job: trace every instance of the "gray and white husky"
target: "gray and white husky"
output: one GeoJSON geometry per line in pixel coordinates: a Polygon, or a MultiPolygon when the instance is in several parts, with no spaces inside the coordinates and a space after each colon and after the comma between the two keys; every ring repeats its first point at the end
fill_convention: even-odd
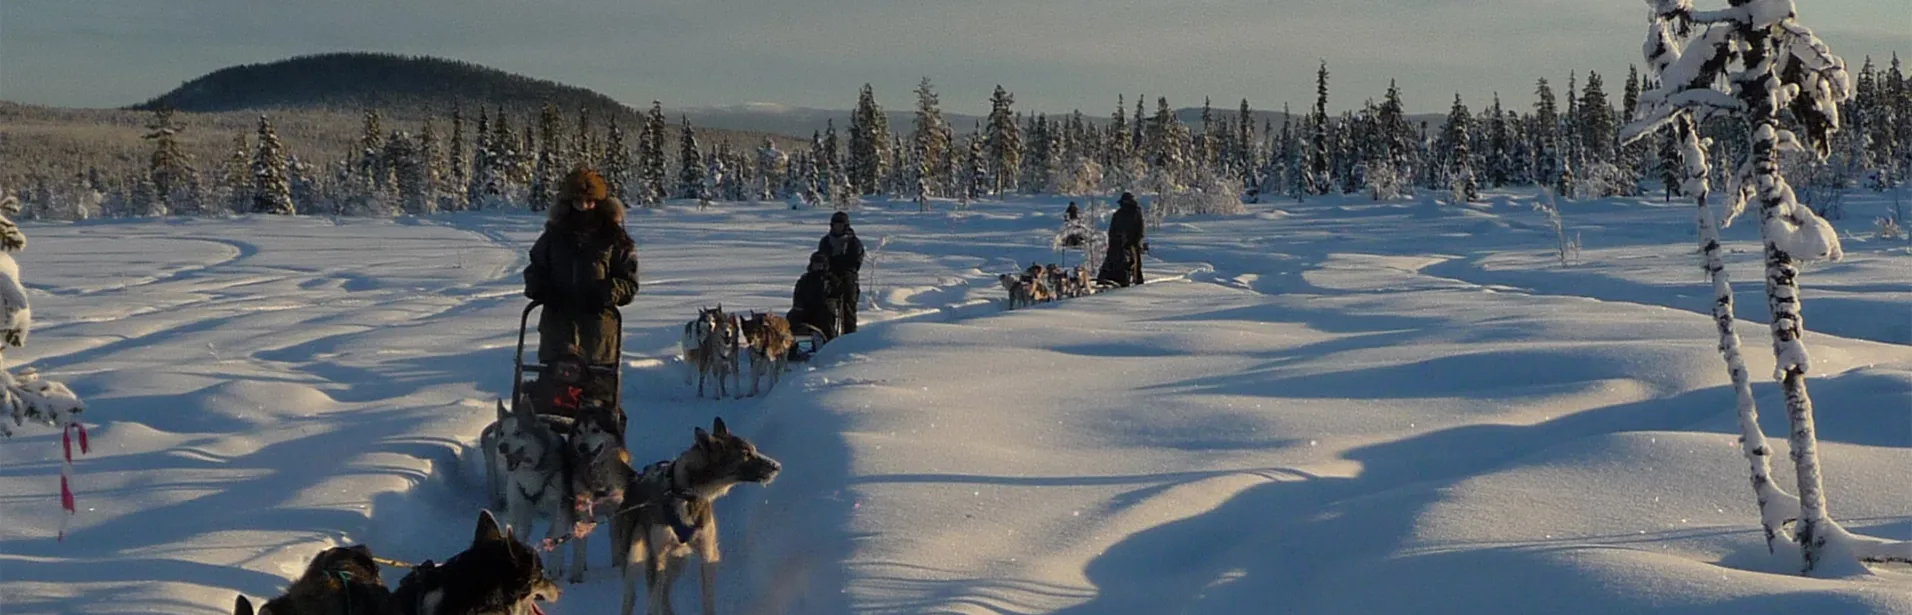
{"type": "MultiPolygon", "coordinates": [[[[568,498],[571,519],[570,538],[573,547],[568,579],[573,583],[582,583],[587,568],[586,541],[599,520],[612,521],[623,507],[627,487],[636,474],[631,465],[617,417],[622,414],[614,409],[595,408],[582,411],[567,436],[568,498]]],[[[611,524],[612,565],[621,570],[624,566],[628,538],[624,537],[620,525],[611,524]]]]}
{"type": "Polygon", "coordinates": [[[510,410],[500,400],[497,405],[497,420],[485,429],[480,438],[486,461],[488,494],[494,506],[503,510],[506,527],[514,538],[527,542],[533,524],[540,519],[550,519],[551,525],[547,538],[554,539],[564,536],[571,528],[569,487],[566,469],[567,442],[563,434],[572,428],[572,420],[563,417],[534,414],[529,403],[520,403],[510,410]]]}

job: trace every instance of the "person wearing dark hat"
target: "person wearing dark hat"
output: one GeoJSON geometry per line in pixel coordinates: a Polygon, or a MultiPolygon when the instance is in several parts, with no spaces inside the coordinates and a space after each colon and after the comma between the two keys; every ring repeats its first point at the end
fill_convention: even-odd
{"type": "Polygon", "coordinates": [[[1145,231],[1142,213],[1134,196],[1125,191],[1120,197],[1118,210],[1112,215],[1108,232],[1108,252],[1097,276],[1099,280],[1106,281],[1122,287],[1143,283],[1141,261],[1145,231]]]}
{"type": "Polygon", "coordinates": [[[617,336],[622,335],[611,308],[630,304],[639,289],[639,268],[633,240],[623,227],[624,205],[616,198],[609,195],[603,178],[595,171],[581,166],[564,179],[544,230],[530,250],[530,264],[524,271],[526,297],[544,304],[538,323],[539,343],[537,355],[541,365],[557,361],[571,348],[591,364],[616,363],[617,336]]]}
{"type": "Polygon", "coordinates": [[[1080,222],[1080,210],[1075,202],[1071,201],[1065,211],[1065,221],[1062,233],[1061,246],[1067,248],[1083,248],[1087,238],[1081,233],[1089,228],[1080,222]]]}
{"type": "Polygon", "coordinates": [[[829,257],[825,252],[819,251],[811,254],[806,271],[797,282],[793,294],[793,306],[786,316],[792,324],[807,324],[822,332],[826,340],[837,336],[837,310],[834,299],[836,282],[829,269],[829,257]]]}
{"type": "Polygon", "coordinates": [[[841,334],[855,333],[857,326],[857,306],[860,296],[860,270],[864,255],[864,248],[850,224],[847,212],[838,211],[830,219],[830,231],[819,242],[818,250],[827,256],[831,275],[835,278],[836,284],[834,288],[841,334]]]}

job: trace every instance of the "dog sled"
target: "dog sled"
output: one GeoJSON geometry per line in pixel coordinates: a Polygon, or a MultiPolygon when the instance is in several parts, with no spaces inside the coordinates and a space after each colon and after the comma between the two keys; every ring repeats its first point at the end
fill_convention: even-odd
{"type": "Polygon", "coordinates": [[[514,373],[511,396],[511,411],[516,412],[521,404],[530,403],[533,414],[571,418],[586,405],[601,405],[616,412],[619,433],[623,433],[628,421],[621,404],[622,381],[622,313],[615,307],[609,307],[618,332],[613,337],[612,350],[613,362],[596,364],[584,362],[579,378],[589,384],[585,391],[602,393],[594,398],[575,400],[576,406],[568,409],[540,403],[529,392],[548,376],[557,376],[553,365],[526,362],[525,349],[530,315],[544,306],[543,302],[533,300],[523,309],[514,360],[514,373]],[[527,375],[536,379],[527,382],[527,375]]]}
{"type": "Polygon", "coordinates": [[[796,342],[785,356],[789,362],[798,363],[806,362],[812,356],[826,343],[829,337],[825,332],[808,323],[791,322],[791,329],[796,342]]]}

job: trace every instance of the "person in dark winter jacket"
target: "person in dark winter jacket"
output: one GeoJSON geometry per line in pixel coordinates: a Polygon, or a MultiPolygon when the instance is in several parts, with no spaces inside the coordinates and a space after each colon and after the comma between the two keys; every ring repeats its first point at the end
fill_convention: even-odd
{"type": "Polygon", "coordinates": [[[1123,287],[1143,283],[1141,259],[1144,249],[1145,226],[1139,205],[1132,193],[1124,192],[1120,197],[1118,209],[1111,217],[1108,233],[1108,251],[1097,278],[1123,287]]]}
{"type": "Polygon", "coordinates": [[[1080,216],[1080,210],[1075,202],[1071,201],[1065,212],[1065,220],[1060,245],[1065,248],[1082,248],[1086,242],[1086,238],[1078,232],[1070,232],[1079,224],[1080,216]]]}
{"type": "Polygon", "coordinates": [[[836,302],[834,298],[836,282],[829,269],[829,259],[826,253],[819,251],[812,254],[806,271],[797,282],[793,294],[793,306],[786,317],[793,324],[807,324],[823,332],[826,340],[836,336],[838,316],[836,302]]]}
{"type": "Polygon", "coordinates": [[[615,363],[619,327],[612,308],[630,304],[639,289],[639,268],[633,240],[623,228],[624,205],[608,193],[603,178],[593,170],[579,167],[566,178],[550,211],[546,228],[530,250],[530,264],[524,271],[527,298],[544,303],[539,320],[538,362],[548,365],[563,356],[567,347],[574,347],[591,364],[615,363]]]}
{"type": "Polygon", "coordinates": [[[840,334],[854,333],[857,329],[857,304],[860,298],[860,271],[864,255],[864,248],[849,223],[848,213],[839,211],[833,214],[830,220],[830,232],[820,240],[817,250],[826,254],[829,261],[829,270],[836,282],[834,295],[840,320],[840,334]]]}

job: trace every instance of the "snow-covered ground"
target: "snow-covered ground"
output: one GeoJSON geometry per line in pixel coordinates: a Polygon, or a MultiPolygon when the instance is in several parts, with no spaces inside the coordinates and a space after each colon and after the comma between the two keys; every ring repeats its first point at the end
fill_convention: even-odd
{"type": "MultiPolygon", "coordinates": [[[[1152,232],[1147,286],[1004,313],[995,274],[1059,258],[1048,246],[1064,203],[1055,199],[981,204],[963,213],[867,208],[854,216],[877,269],[861,333],[842,338],[759,400],[697,400],[671,358],[679,326],[701,305],[781,310],[828,214],[763,204],[633,213],[645,282],[626,316],[627,402],[636,461],[668,458],[717,415],[786,466],[771,487],[742,486],[719,504],[726,555],[719,590],[721,613],[1912,613],[1912,572],[1888,568],[1869,578],[1815,581],[1787,574],[1791,561],[1766,554],[1739,450],[1726,372],[1716,353],[1688,204],[1616,200],[1566,204],[1563,217],[1585,246],[1575,267],[1556,263],[1553,231],[1524,195],[1497,194],[1470,208],[1335,199],[1251,206],[1248,217],[1172,219],[1152,232]]],[[[396,560],[442,559],[463,547],[480,501],[473,443],[509,384],[525,255],[541,220],[529,214],[455,214],[420,220],[237,219],[25,224],[30,247],[19,255],[38,319],[28,348],[9,352],[10,364],[30,360],[89,400],[93,451],[75,464],[79,513],[58,542],[58,435],[32,429],[0,445],[0,607],[7,613],[228,613],[234,593],[275,596],[320,548],[360,542],[396,560]]],[[[1870,237],[1883,200],[1861,192],[1848,203],[1846,262],[1811,265],[1801,277],[1831,513],[1857,532],[1905,540],[1912,531],[1912,249],[1870,237]]],[[[1742,318],[1764,321],[1756,227],[1746,222],[1727,231],[1742,318]]],[[[592,577],[549,610],[555,615],[613,610],[619,588],[597,540],[592,577]]],[[[1762,378],[1756,385],[1766,430],[1783,446],[1786,425],[1776,389],[1762,378]]],[[[1762,323],[1741,325],[1755,376],[1772,370],[1762,323]]],[[[1783,485],[1793,478],[1783,454],[1774,466],[1783,485]]]]}

